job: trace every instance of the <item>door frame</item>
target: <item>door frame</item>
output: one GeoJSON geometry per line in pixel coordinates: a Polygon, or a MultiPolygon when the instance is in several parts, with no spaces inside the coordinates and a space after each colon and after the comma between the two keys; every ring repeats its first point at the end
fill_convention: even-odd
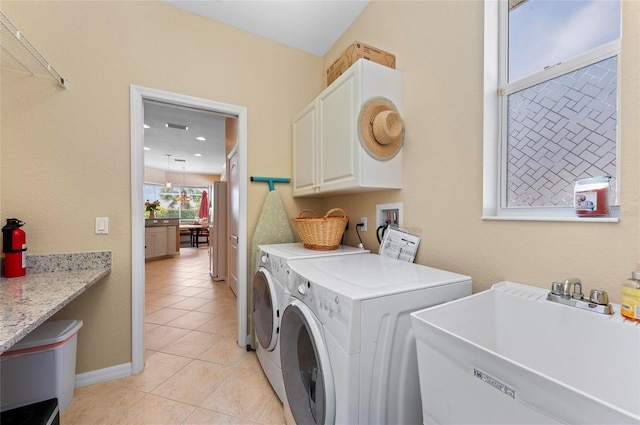
{"type": "Polygon", "coordinates": [[[239,188],[240,192],[238,230],[238,273],[237,316],[238,320],[237,341],[239,346],[246,347],[247,343],[247,170],[247,128],[248,124],[246,107],[222,103],[215,101],[134,85],[130,85],[131,139],[131,254],[132,324],[131,328],[132,338],[132,373],[136,374],[144,369],[145,350],[144,341],[145,264],[144,247],[144,233],[145,229],[143,197],[144,173],[144,100],[155,100],[189,107],[193,107],[236,117],[238,121],[237,138],[237,145],[239,157],[239,188]]]}

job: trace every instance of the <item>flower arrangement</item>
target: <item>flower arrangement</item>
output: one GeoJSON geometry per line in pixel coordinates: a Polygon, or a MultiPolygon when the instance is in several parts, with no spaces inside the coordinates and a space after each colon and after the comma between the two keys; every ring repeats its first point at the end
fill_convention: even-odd
{"type": "Polygon", "coordinates": [[[145,208],[147,212],[155,212],[160,206],[160,202],[157,200],[153,202],[149,202],[148,199],[145,203],[145,208]]]}

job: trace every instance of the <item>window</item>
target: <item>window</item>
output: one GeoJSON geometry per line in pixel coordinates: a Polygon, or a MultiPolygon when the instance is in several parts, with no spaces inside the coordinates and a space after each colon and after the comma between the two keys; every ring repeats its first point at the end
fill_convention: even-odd
{"type": "Polygon", "coordinates": [[[155,214],[156,218],[178,218],[182,220],[194,220],[199,210],[203,190],[204,191],[209,189],[205,187],[189,186],[168,188],[163,185],[146,183],[144,186],[144,202],[148,201],[153,202],[157,200],[160,202],[160,207],[155,214]]]}
{"type": "Polygon", "coordinates": [[[485,48],[484,217],[553,219],[575,217],[573,209],[573,182],[579,178],[603,175],[612,175],[611,204],[617,205],[618,168],[617,109],[618,100],[617,75],[620,46],[620,3],[616,0],[572,1],[538,0],[485,1],[485,48]]]}

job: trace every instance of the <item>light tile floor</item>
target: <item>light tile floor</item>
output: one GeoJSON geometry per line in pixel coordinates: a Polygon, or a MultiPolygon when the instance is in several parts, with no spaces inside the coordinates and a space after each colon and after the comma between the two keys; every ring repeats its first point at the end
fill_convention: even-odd
{"type": "Polygon", "coordinates": [[[264,375],[254,352],[249,352],[237,345],[236,298],[224,282],[213,282],[208,273],[208,253],[206,247],[194,248],[181,248],[181,256],[146,263],[145,335],[146,357],[145,370],[140,374],[76,389],[73,400],[60,419],[65,425],[198,424],[284,424],[282,405],[264,375]]]}

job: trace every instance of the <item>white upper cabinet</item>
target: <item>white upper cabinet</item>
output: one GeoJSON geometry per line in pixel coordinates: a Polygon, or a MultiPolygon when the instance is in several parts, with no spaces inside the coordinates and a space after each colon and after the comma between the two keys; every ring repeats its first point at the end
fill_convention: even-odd
{"type": "Polygon", "coordinates": [[[314,193],[317,186],[316,181],[317,170],[316,149],[317,120],[316,105],[315,100],[305,108],[296,118],[293,123],[293,148],[294,174],[293,178],[294,186],[294,196],[314,193]]]}
{"type": "Polygon", "coordinates": [[[372,98],[382,97],[392,101],[402,117],[402,75],[398,71],[361,58],[328,87],[295,118],[293,124],[293,171],[294,196],[323,196],[389,189],[400,189],[402,185],[402,148],[393,158],[386,160],[375,159],[362,147],[358,133],[358,120],[362,106],[372,98]]]}

